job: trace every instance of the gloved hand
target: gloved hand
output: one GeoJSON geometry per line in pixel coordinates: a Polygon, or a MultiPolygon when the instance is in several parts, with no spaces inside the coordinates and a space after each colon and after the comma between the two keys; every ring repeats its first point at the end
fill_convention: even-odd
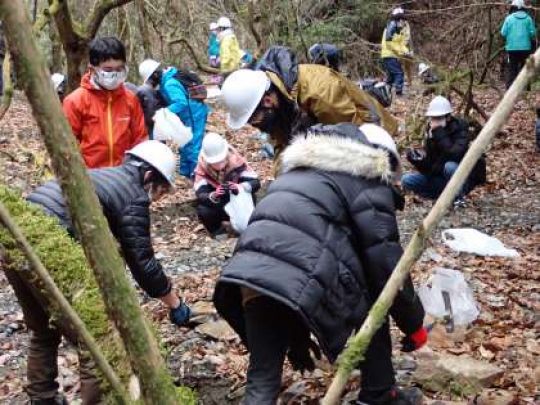
{"type": "Polygon", "coordinates": [[[428,337],[428,330],[424,327],[422,327],[412,334],[404,337],[401,341],[402,346],[401,351],[406,352],[411,352],[416,350],[420,348],[426,344],[428,337]]]}
{"type": "Polygon", "coordinates": [[[239,184],[233,182],[229,182],[228,184],[228,188],[234,195],[238,195],[239,191],[240,191],[239,186],[239,184]]]}
{"type": "Polygon", "coordinates": [[[191,314],[191,309],[183,301],[178,307],[170,309],[169,318],[172,323],[178,326],[185,326],[189,321],[191,314]]]}
{"type": "Polygon", "coordinates": [[[422,161],[425,157],[425,153],[423,150],[419,149],[408,149],[406,153],[406,157],[409,162],[413,164],[417,162],[422,161]]]}
{"type": "Polygon", "coordinates": [[[315,368],[315,364],[311,354],[318,360],[322,359],[321,358],[321,352],[317,344],[310,339],[303,344],[294,344],[292,341],[289,350],[287,354],[289,360],[294,370],[301,371],[306,371],[304,370],[313,371],[315,368]]]}
{"type": "Polygon", "coordinates": [[[222,202],[223,197],[227,195],[228,191],[228,186],[223,184],[220,184],[214,192],[210,193],[209,198],[214,204],[218,204],[222,202]]]}

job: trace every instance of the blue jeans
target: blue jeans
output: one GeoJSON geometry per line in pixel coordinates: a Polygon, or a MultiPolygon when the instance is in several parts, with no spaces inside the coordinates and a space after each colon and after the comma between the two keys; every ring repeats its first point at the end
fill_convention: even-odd
{"type": "MultiPolygon", "coordinates": [[[[401,183],[404,190],[410,191],[421,196],[422,197],[430,199],[437,199],[456,170],[459,164],[455,162],[450,161],[445,163],[442,175],[426,175],[419,173],[407,173],[402,176],[401,183]]],[[[470,191],[468,184],[467,180],[456,198],[461,198],[470,191]]]]}
{"type": "Polygon", "coordinates": [[[402,66],[400,62],[397,58],[383,58],[382,61],[383,67],[387,75],[386,81],[388,85],[395,88],[397,95],[401,95],[403,91],[404,81],[404,72],[402,66]]]}

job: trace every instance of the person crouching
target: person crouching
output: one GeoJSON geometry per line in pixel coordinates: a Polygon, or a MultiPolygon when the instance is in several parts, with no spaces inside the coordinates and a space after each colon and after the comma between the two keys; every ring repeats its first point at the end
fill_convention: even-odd
{"type": "MultiPolygon", "coordinates": [[[[268,405],[276,403],[280,390],[283,365],[286,355],[295,369],[314,369],[314,364],[309,351],[317,346],[309,337],[314,334],[322,351],[331,362],[335,361],[353,332],[359,328],[388,280],[402,253],[395,211],[403,207],[403,199],[392,185],[400,170],[399,157],[394,141],[385,130],[375,124],[344,124],[316,126],[294,139],[281,156],[281,172],[255,210],[246,229],[241,235],[233,255],[217,282],[213,299],[217,311],[238,333],[248,348],[250,356],[244,405],[268,405]]],[[[420,391],[397,390],[392,362],[392,346],[388,321],[383,324],[374,337],[360,366],[362,373],[362,388],[358,398],[363,404],[413,404],[420,391]]],[[[427,332],[423,327],[424,309],[414,290],[411,280],[408,276],[389,313],[404,333],[403,350],[412,351],[423,345],[427,339],[427,332]]]]}
{"type": "Polygon", "coordinates": [[[238,194],[242,190],[254,195],[260,189],[260,182],[257,175],[250,167],[245,159],[218,134],[214,133],[209,133],[203,138],[202,149],[195,172],[194,188],[197,199],[197,215],[204,226],[213,237],[226,232],[225,222],[229,221],[229,217],[225,211],[225,205],[229,202],[231,193],[238,194]]]}

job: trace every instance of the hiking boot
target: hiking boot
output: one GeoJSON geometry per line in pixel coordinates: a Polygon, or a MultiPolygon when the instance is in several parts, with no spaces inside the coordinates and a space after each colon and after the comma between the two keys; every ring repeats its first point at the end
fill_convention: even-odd
{"type": "Polygon", "coordinates": [[[361,391],[358,396],[358,399],[355,404],[358,405],[421,405],[423,402],[423,395],[421,390],[415,387],[406,388],[400,389],[402,388],[393,387],[392,389],[380,392],[380,391],[373,392],[367,391],[361,391]]]}

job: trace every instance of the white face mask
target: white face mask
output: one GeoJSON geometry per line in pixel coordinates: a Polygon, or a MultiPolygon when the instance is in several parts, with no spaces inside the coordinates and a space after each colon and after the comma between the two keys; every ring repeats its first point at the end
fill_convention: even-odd
{"type": "Polygon", "coordinates": [[[105,89],[110,90],[114,90],[121,86],[125,82],[127,78],[127,68],[119,72],[116,71],[110,72],[105,71],[101,69],[95,69],[95,80],[97,84],[105,89]]]}

